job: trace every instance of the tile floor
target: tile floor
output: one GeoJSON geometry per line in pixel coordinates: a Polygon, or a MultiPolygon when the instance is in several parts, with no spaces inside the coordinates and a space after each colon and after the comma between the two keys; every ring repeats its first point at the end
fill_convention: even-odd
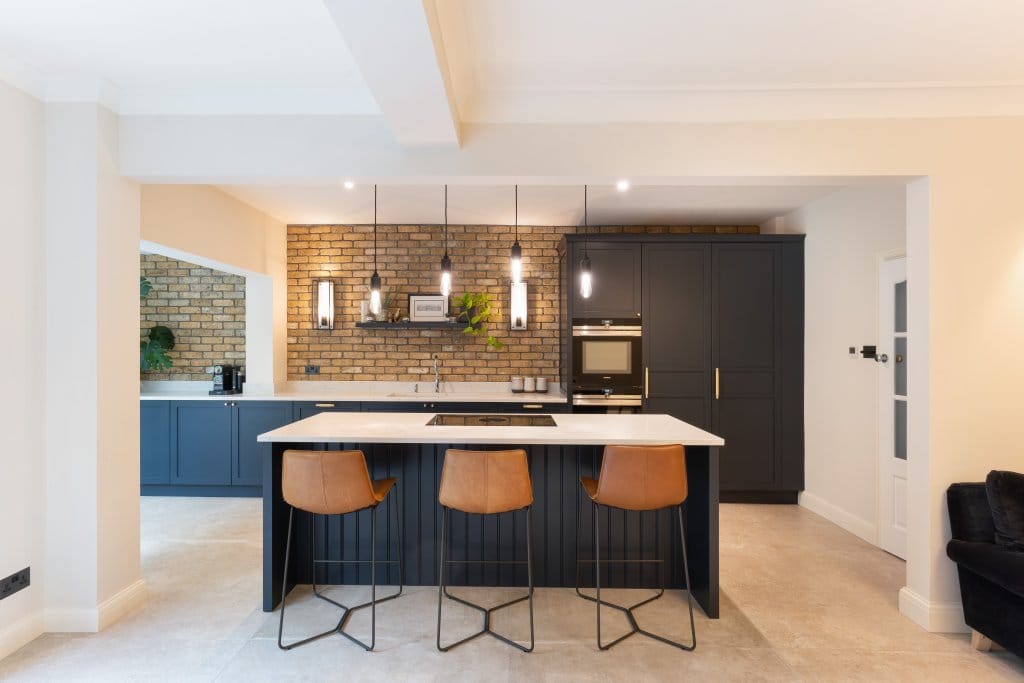
{"type": "MultiPolygon", "coordinates": [[[[1024,662],[1005,652],[976,653],[965,636],[927,634],[897,613],[897,590],[902,584],[903,563],[803,509],[793,506],[725,505],[722,509],[722,619],[713,622],[698,615],[698,649],[688,654],[636,636],[609,652],[597,652],[593,638],[593,605],[577,598],[571,589],[539,589],[536,598],[537,644],[534,654],[522,654],[488,637],[443,655],[434,649],[435,590],[418,586],[378,609],[378,651],[368,654],[336,635],[287,653],[277,649],[276,616],[260,612],[260,504],[258,500],[146,498],[142,501],[143,572],[150,591],[150,603],[100,634],[46,634],[0,662],[0,681],[137,681],[444,680],[531,681],[546,680],[901,681],[1024,681],[1024,662]]],[[[685,636],[684,599],[677,592],[640,610],[641,624],[680,637],[685,636]]],[[[296,636],[324,628],[334,615],[304,589],[289,616],[288,630],[296,636]]],[[[478,622],[473,611],[451,608],[446,613],[446,633],[469,633],[478,622]]],[[[525,637],[525,604],[495,618],[495,627],[525,637]]],[[[611,635],[626,630],[623,617],[609,613],[603,627],[611,635]]],[[[366,591],[357,587],[330,590],[343,599],[358,599],[366,591]]],[[[365,633],[369,617],[360,614],[349,624],[352,632],[365,633]]],[[[501,599],[501,593],[477,590],[479,600],[501,599]]]]}

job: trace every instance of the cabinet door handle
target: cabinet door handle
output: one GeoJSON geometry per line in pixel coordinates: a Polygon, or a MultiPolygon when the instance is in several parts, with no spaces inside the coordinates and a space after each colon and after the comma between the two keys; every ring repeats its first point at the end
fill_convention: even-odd
{"type": "Polygon", "coordinates": [[[715,398],[717,401],[720,397],[720,370],[717,366],[715,369],[715,398]]]}
{"type": "Polygon", "coordinates": [[[540,404],[535,403],[531,404],[523,404],[523,409],[542,409],[544,405],[540,404]]]}
{"type": "Polygon", "coordinates": [[[649,398],[649,368],[645,366],[644,373],[644,398],[649,398]]]}
{"type": "Polygon", "coordinates": [[[317,403],[316,402],[315,407],[320,408],[331,408],[335,407],[335,403],[317,403]]]}

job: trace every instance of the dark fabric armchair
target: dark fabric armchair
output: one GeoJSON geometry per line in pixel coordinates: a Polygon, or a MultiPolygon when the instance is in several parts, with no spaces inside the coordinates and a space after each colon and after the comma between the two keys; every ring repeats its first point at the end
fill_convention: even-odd
{"type": "Polygon", "coordinates": [[[957,565],[966,624],[982,637],[975,635],[973,642],[981,649],[985,649],[985,639],[989,639],[1019,656],[1024,658],[1024,552],[997,543],[992,511],[985,483],[960,483],[951,485],[947,491],[947,501],[953,539],[947,544],[947,554],[957,565]]]}

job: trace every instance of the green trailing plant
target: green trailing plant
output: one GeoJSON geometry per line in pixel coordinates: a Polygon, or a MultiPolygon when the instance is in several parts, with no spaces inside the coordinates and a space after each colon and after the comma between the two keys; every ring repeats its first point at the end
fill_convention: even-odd
{"type": "Polygon", "coordinates": [[[486,293],[476,293],[468,292],[454,299],[460,310],[457,320],[466,324],[461,333],[468,335],[475,336],[486,334],[486,344],[489,349],[500,350],[504,348],[504,343],[491,334],[487,334],[487,328],[494,313],[491,296],[486,293]]]}
{"type": "MultiPolygon", "coordinates": [[[[175,337],[169,328],[161,325],[152,326],[145,338],[140,339],[140,368],[143,372],[156,369],[166,369],[173,366],[173,362],[167,352],[173,349],[175,344],[175,337]]],[[[140,303],[148,296],[152,289],[152,283],[144,276],[140,276],[140,303]]]]}

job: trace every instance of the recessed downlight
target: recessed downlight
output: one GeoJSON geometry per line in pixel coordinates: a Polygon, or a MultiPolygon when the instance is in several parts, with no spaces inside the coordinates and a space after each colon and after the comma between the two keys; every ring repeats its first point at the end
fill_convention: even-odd
{"type": "Polygon", "coordinates": [[[351,190],[355,187],[355,183],[351,180],[345,180],[343,183],[343,187],[347,190],[351,190]]]}
{"type": "Polygon", "coordinates": [[[631,185],[628,179],[619,179],[616,183],[616,189],[620,192],[625,192],[629,190],[631,185]]]}

